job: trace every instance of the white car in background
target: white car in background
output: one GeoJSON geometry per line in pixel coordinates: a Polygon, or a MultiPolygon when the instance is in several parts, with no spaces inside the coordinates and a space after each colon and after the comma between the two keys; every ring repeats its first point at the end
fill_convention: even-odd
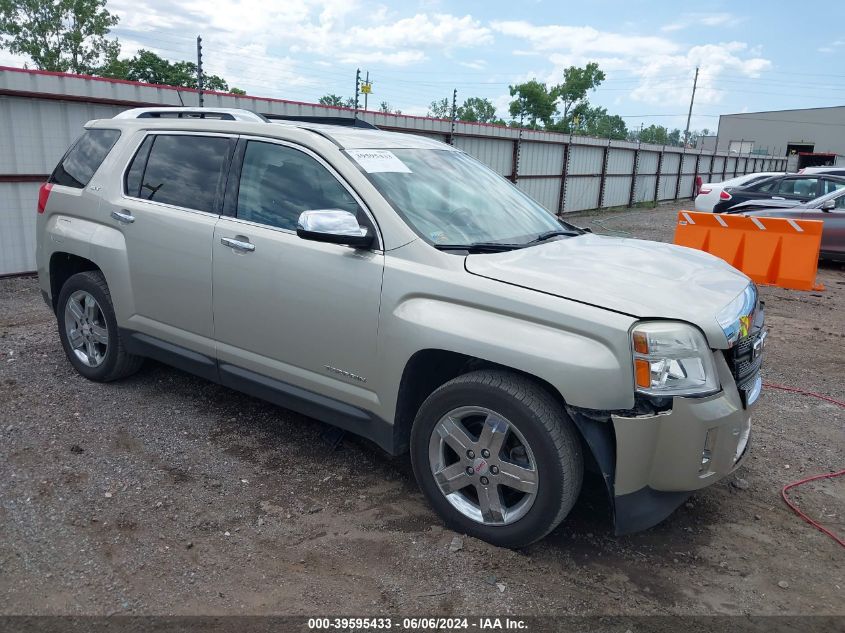
{"type": "Polygon", "coordinates": [[[730,187],[737,187],[749,185],[773,176],[785,175],[785,172],[757,172],[759,173],[748,174],[740,176],[717,183],[710,183],[702,185],[694,202],[694,210],[700,212],[713,212],[714,206],[724,199],[730,199],[727,197],[721,197],[723,192],[730,187]]]}

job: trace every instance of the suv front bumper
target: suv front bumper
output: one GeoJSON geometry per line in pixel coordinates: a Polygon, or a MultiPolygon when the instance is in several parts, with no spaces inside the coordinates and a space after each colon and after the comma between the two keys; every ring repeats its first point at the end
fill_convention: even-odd
{"type": "Polygon", "coordinates": [[[700,398],[674,397],[671,410],[653,415],[632,417],[612,416],[616,439],[616,459],[613,491],[616,534],[624,534],[648,528],[663,520],[693,492],[714,483],[740,466],[748,452],[753,404],[746,408],[731,371],[723,354],[717,352],[714,356],[723,390],[711,396],[700,398]]]}

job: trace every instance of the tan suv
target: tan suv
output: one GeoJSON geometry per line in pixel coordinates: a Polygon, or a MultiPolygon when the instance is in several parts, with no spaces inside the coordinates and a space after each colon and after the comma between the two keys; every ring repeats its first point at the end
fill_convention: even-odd
{"type": "Polygon", "coordinates": [[[708,254],[661,243],[598,236],[558,220],[500,176],[456,148],[423,137],[348,126],[293,121],[273,122],[245,110],[139,109],[90,124],[60,162],[39,196],[37,262],[42,293],[57,316],[59,335],[70,362],[83,376],[103,382],[126,377],[148,356],[369,438],[393,455],[409,451],[419,485],[434,508],[453,529],[513,548],[541,539],[564,519],[579,494],[585,467],[601,475],[611,500],[617,534],[648,528],[667,516],[694,491],[713,483],[739,466],[748,446],[751,407],[759,395],[764,329],[756,288],[743,274],[708,254]]]}

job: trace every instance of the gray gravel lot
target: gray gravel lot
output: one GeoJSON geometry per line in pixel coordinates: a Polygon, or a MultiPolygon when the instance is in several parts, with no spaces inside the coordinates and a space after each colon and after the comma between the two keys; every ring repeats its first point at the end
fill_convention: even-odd
{"type": "MultiPolygon", "coordinates": [[[[845,557],[841,547],[791,514],[779,497],[782,485],[805,476],[845,468],[845,413],[832,403],[768,388],[753,418],[752,454],[741,473],[695,495],[666,522],[647,532],[621,538],[611,536],[607,505],[595,494],[584,494],[569,519],[546,540],[520,551],[506,551],[467,537],[458,552],[449,551],[454,534],[442,528],[416,488],[406,458],[390,459],[366,441],[348,437],[336,452],[320,440],[321,424],[151,361],[131,379],[111,384],[91,383],[74,372],[62,353],[53,316],[40,299],[35,278],[0,279],[0,614],[24,614],[466,614],[845,614],[845,557]]],[[[764,287],[770,333],[765,380],[802,388],[845,400],[845,272],[840,265],[824,265],[818,275],[828,289],[811,294],[764,287]]],[[[574,221],[598,231],[670,241],[677,206],[664,205],[657,209],[584,215],[574,221]]],[[[800,488],[793,498],[842,535],[845,531],[845,482],[838,480],[800,488]]]]}

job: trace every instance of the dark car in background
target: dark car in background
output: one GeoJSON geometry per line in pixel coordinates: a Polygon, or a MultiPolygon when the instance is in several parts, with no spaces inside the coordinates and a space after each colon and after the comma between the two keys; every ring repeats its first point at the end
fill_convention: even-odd
{"type": "Polygon", "coordinates": [[[845,187],[815,199],[808,203],[781,208],[777,208],[774,201],[768,203],[765,207],[747,208],[742,205],[729,211],[731,213],[762,217],[777,217],[798,220],[821,220],[823,223],[820,258],[841,261],[845,261],[845,187]]]}
{"type": "MultiPolygon", "coordinates": [[[[753,183],[747,186],[731,188],[724,190],[719,202],[713,208],[714,213],[723,213],[742,203],[752,203],[757,200],[765,201],[762,206],[770,206],[770,201],[794,201],[798,203],[805,203],[824,195],[845,188],[845,176],[839,176],[823,174],[790,174],[782,176],[777,176],[753,183]]],[[[745,209],[751,208],[752,204],[745,204],[745,209]]]]}

